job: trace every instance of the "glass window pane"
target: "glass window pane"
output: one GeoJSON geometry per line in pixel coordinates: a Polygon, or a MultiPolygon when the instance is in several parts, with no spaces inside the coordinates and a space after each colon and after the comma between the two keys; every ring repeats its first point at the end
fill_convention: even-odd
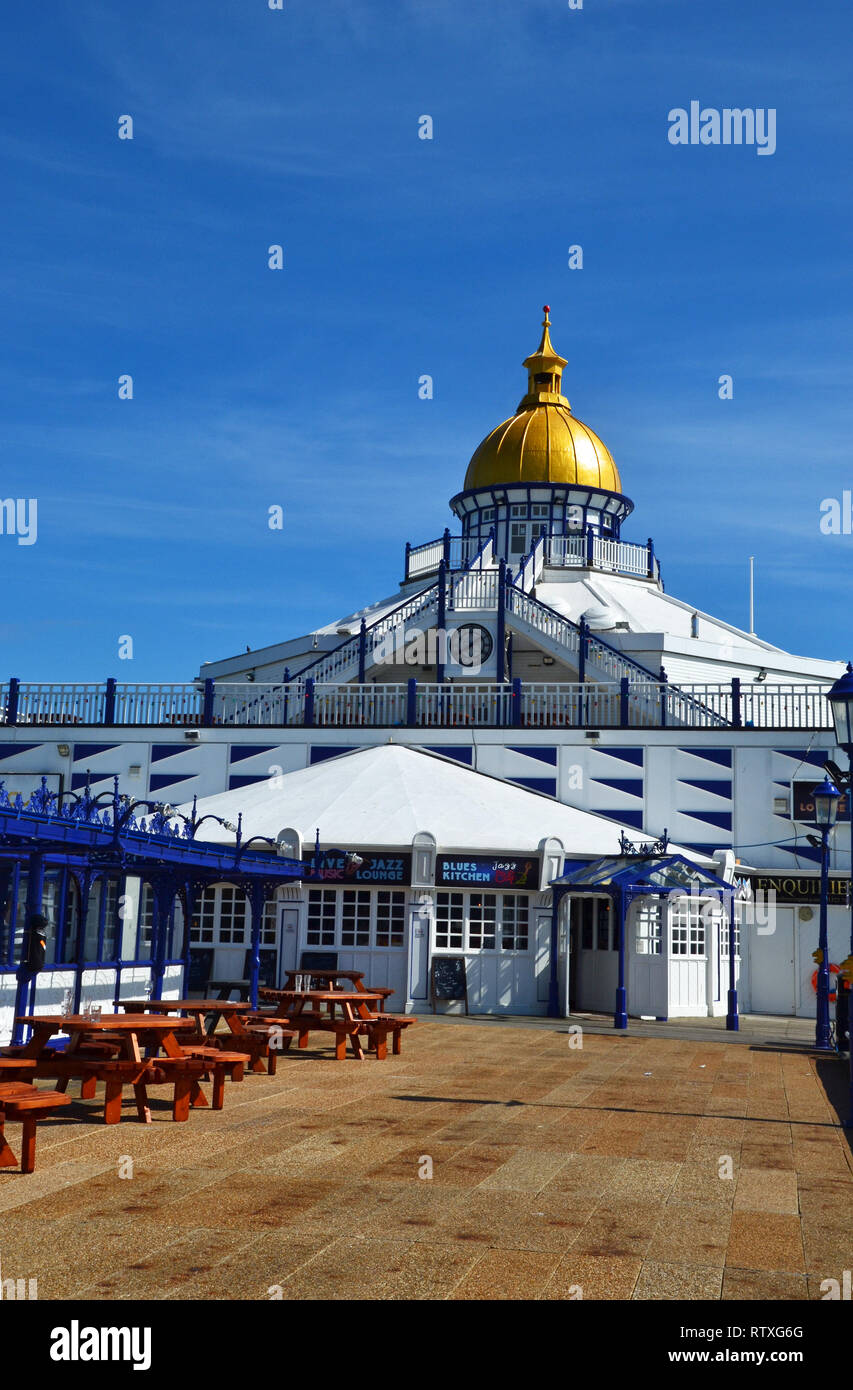
{"type": "Polygon", "coordinates": [[[99,880],[91,886],[86,917],[84,943],[84,962],[96,962],[98,958],[98,938],[100,911],[103,892],[103,882],[99,880]]]}
{"type": "Polygon", "coordinates": [[[45,959],[45,964],[53,964],[57,962],[57,951],[60,913],[60,896],[61,882],[59,872],[47,872],[44,879],[42,905],[42,911],[48,922],[45,959]]]}
{"type": "Polygon", "coordinates": [[[310,889],[308,896],[308,908],[306,934],[307,945],[335,946],[335,933],[337,902],[337,892],[333,889],[310,889]]]}
{"type": "Polygon", "coordinates": [[[169,959],[178,960],[183,958],[184,948],[185,921],[182,900],[176,895],[173,904],[172,919],[170,932],[169,959]]]}
{"type": "Polygon", "coordinates": [[[592,899],[585,898],[580,900],[581,916],[581,949],[590,951],[593,947],[593,913],[594,903],[592,899]]]}
{"type": "Polygon", "coordinates": [[[116,955],[116,949],[118,938],[118,924],[119,896],[120,882],[115,879],[109,879],[105,886],[105,897],[102,960],[114,960],[116,955]]]}
{"type": "Polygon", "coordinates": [[[405,911],[405,893],[397,890],[380,890],[377,895],[376,914],[376,936],[375,941],[377,947],[401,947],[404,943],[405,911]]]}
{"type": "Polygon", "coordinates": [[[610,901],[599,899],[596,905],[597,931],[596,945],[598,950],[603,951],[609,950],[610,944],[610,901]]]}
{"type": "Polygon", "coordinates": [[[463,947],[464,925],[464,894],[441,892],[436,894],[436,948],[461,950],[463,947]]]}

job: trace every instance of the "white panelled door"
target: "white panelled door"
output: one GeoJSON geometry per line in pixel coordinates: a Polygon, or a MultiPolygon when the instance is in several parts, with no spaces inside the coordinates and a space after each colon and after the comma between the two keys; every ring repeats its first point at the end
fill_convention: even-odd
{"type": "Polygon", "coordinates": [[[294,970],[298,968],[297,953],[299,917],[299,908],[294,905],[282,904],[279,908],[279,978],[284,979],[287,971],[294,970]]]}
{"type": "Polygon", "coordinates": [[[748,935],[749,951],[750,1008],[752,1012],[780,1015],[796,1014],[796,980],[794,964],[794,907],[777,906],[775,910],[774,930],[768,933],[750,930],[748,935]]]}
{"type": "Polygon", "coordinates": [[[668,1014],[668,977],[666,945],[663,928],[663,915],[660,901],[656,898],[646,898],[635,903],[630,911],[626,928],[626,943],[628,954],[627,1008],[630,1015],[666,1018],[668,1014]]]}

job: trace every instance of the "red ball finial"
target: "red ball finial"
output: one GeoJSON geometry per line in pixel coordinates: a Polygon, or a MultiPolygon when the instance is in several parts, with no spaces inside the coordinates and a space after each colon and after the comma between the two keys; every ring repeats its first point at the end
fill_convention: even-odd
{"type": "Polygon", "coordinates": [[[547,315],[550,311],[550,306],[546,304],[543,308],[543,313],[544,311],[547,315]]]}

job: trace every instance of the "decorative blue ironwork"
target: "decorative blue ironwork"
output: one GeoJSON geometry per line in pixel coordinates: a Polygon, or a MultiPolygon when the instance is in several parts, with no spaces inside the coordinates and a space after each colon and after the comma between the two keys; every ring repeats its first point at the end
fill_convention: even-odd
{"type": "Polygon", "coordinates": [[[667,853],[669,842],[666,827],[662,836],[655,841],[639,843],[631,841],[625,836],[624,831],[620,832],[620,850],[623,855],[627,856],[648,857],[661,856],[667,853]]]}

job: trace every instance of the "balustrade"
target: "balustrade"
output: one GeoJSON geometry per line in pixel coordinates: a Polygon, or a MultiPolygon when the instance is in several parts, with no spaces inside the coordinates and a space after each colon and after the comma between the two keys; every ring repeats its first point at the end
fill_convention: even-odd
{"type": "MultiPolygon", "coordinates": [[[[637,728],[826,730],[832,727],[825,685],[807,684],[724,683],[677,686],[644,675],[628,677],[621,671],[610,681],[535,683],[509,682],[384,683],[316,682],[300,677],[285,684],[239,682],[163,684],[102,683],[68,685],[11,681],[0,687],[0,723],[21,726],[183,727],[216,726],[299,727],[307,725],[346,727],[506,727],[516,724],[532,727],[637,728]]],[[[596,639],[588,634],[589,657],[604,667],[611,654],[606,648],[598,653],[596,639]]],[[[523,615],[528,596],[511,588],[513,610],[523,615]]],[[[553,614],[555,630],[564,620],[553,614]]]]}

